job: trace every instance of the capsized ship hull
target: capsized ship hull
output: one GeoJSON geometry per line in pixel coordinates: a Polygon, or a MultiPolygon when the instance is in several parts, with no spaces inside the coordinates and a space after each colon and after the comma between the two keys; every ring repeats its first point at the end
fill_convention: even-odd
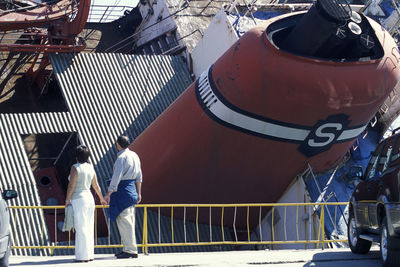
{"type": "MultiPolygon", "coordinates": [[[[138,153],[141,159],[144,176],[143,199],[145,203],[235,203],[276,202],[294,178],[306,169],[309,163],[316,173],[332,167],[343,157],[358,135],[362,133],[371,119],[400,78],[400,72],[396,64],[400,58],[396,44],[380,25],[363,16],[360,26],[375,45],[366,52],[353,52],[355,56],[348,56],[345,48],[342,53],[346,60],[340,60],[340,55],[331,55],[322,48],[332,46],[329,38],[321,44],[321,48],[304,52],[285,46],[284,38],[290,28],[294,28],[305,14],[301,13],[281,16],[249,31],[240,39],[206,71],[153,123],[133,142],[130,148],[138,153]]],[[[355,50],[359,46],[352,45],[347,48],[355,50]]],[[[236,223],[245,226],[244,220],[236,223]]]]}

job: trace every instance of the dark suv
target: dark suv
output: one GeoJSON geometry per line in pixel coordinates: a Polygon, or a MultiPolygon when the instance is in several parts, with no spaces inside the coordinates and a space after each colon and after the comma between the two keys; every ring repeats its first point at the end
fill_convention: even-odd
{"type": "Polygon", "coordinates": [[[8,266],[8,260],[10,252],[10,220],[9,209],[7,204],[5,200],[8,200],[17,197],[17,192],[13,190],[5,190],[0,196],[0,267],[8,266]]]}
{"type": "Polygon", "coordinates": [[[356,187],[350,200],[349,208],[348,235],[349,245],[353,253],[367,253],[370,249],[372,242],[380,243],[381,257],[383,266],[400,266],[400,201],[399,197],[400,191],[400,133],[394,134],[400,129],[396,129],[393,135],[381,141],[372,156],[364,175],[362,175],[362,168],[358,171],[353,171],[354,176],[359,176],[362,180],[356,187]]]}

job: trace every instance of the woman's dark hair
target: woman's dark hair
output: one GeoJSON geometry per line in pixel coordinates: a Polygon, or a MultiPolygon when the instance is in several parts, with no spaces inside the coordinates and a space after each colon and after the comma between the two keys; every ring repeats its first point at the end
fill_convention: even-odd
{"type": "Polygon", "coordinates": [[[90,152],[87,146],[83,145],[80,145],[76,147],[76,152],[75,150],[76,156],[76,158],[79,163],[83,163],[88,162],[88,160],[90,156],[90,152]]]}
{"type": "Polygon", "coordinates": [[[117,142],[121,147],[122,148],[124,149],[128,147],[130,143],[129,140],[129,138],[127,136],[123,135],[122,135],[118,137],[117,142]]]}

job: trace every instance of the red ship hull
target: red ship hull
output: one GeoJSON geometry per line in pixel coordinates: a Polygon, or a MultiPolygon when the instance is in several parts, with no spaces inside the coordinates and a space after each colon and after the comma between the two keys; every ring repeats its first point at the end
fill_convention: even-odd
{"type": "Polygon", "coordinates": [[[141,159],[144,176],[143,199],[145,203],[235,203],[276,202],[296,176],[307,169],[309,163],[316,173],[331,168],[343,157],[358,135],[362,133],[385,99],[398,82],[400,74],[397,64],[400,57],[395,43],[377,22],[369,21],[383,49],[383,56],[378,59],[361,61],[338,62],[301,56],[286,52],[278,48],[269,37],[269,28],[274,22],[292,15],[287,15],[269,21],[267,25],[251,29],[222,56],[155,121],[133,142],[130,148],[138,153],[141,159]]]}

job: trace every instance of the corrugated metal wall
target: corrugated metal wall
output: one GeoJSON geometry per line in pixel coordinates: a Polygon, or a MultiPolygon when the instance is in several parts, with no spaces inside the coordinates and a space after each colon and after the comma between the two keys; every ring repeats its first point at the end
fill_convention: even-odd
{"type": "Polygon", "coordinates": [[[178,97],[192,82],[186,65],[180,57],[162,56],[141,56],[117,54],[81,54],[76,55],[68,54],[52,55],[51,60],[55,73],[71,113],[72,120],[78,129],[78,133],[83,144],[89,145],[92,152],[92,161],[95,165],[99,176],[103,180],[110,177],[117,150],[114,144],[117,136],[123,133],[127,134],[131,139],[136,137],[178,97]]]}
{"type": "MultiPolygon", "coordinates": [[[[36,184],[23,143],[21,135],[55,133],[77,132],[82,143],[88,145],[92,152],[91,160],[95,166],[101,186],[105,189],[105,180],[111,176],[113,163],[117,152],[114,143],[118,135],[125,133],[132,139],[138,135],[176,99],[192,82],[186,65],[180,57],[162,56],[142,56],[115,54],[65,54],[50,56],[54,71],[70,112],[53,113],[0,114],[0,189],[16,189],[20,196],[16,199],[9,202],[10,205],[41,205],[36,184]]],[[[35,245],[39,244],[48,245],[48,230],[41,227],[44,223],[43,212],[35,210],[11,211],[14,243],[20,245],[35,245]]],[[[24,255],[47,255],[49,251],[15,250],[13,254],[24,255]]],[[[119,242],[118,237],[114,232],[112,242],[119,242]]]]}
{"type": "MultiPolygon", "coordinates": [[[[123,133],[128,135],[131,140],[136,137],[174,101],[192,82],[186,64],[180,56],[153,56],[114,54],[82,54],[67,54],[51,55],[51,60],[56,77],[71,113],[71,118],[78,130],[78,134],[82,143],[88,145],[92,152],[92,161],[95,167],[102,190],[106,191],[105,181],[112,176],[112,167],[116,157],[117,150],[114,144],[117,137],[123,133]]],[[[115,224],[111,224],[111,243],[120,243],[115,224]]],[[[142,217],[137,220],[137,230],[141,229],[142,217]]]]}
{"type": "MultiPolygon", "coordinates": [[[[37,134],[48,133],[71,132],[77,131],[75,127],[71,122],[71,114],[67,113],[36,113],[34,114],[0,114],[0,187],[2,190],[7,189],[14,189],[18,191],[19,197],[13,200],[9,201],[9,205],[26,206],[31,206],[40,205],[40,201],[36,184],[28,159],[21,136],[23,134],[37,134]]],[[[24,211],[11,210],[12,224],[12,238],[15,243],[24,246],[41,244],[45,245],[48,241],[48,233],[46,228],[42,228],[44,221],[43,213],[38,210],[22,210],[24,211]]],[[[48,253],[48,251],[40,250],[35,251],[17,250],[14,253],[18,255],[24,255],[28,254],[39,255],[43,255],[48,253]]]]}

